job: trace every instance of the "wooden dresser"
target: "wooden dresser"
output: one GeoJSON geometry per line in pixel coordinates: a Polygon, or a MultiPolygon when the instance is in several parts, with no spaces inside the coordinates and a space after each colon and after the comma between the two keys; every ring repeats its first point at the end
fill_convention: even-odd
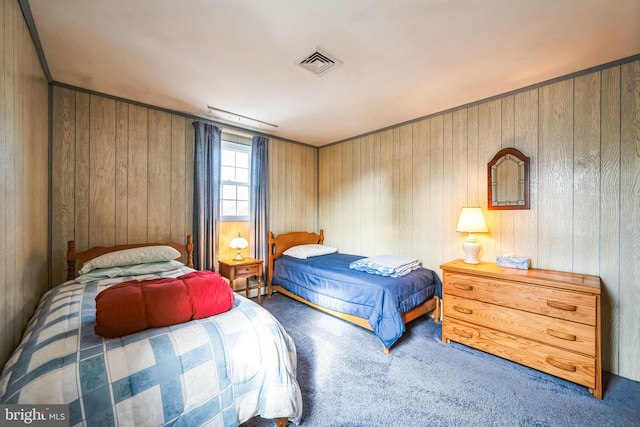
{"type": "Polygon", "coordinates": [[[556,376],[587,387],[594,397],[602,399],[600,304],[601,285],[599,276],[536,269],[522,270],[500,267],[493,263],[465,264],[463,260],[456,260],[439,266],[443,271],[443,307],[442,340],[447,344],[452,340],[556,376]]]}

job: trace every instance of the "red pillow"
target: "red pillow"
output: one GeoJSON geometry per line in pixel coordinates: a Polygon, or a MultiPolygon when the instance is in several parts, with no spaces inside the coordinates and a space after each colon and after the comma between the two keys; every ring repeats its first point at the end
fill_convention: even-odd
{"type": "Polygon", "coordinates": [[[130,334],[151,328],[163,327],[215,315],[230,310],[234,301],[233,291],[218,273],[205,270],[198,271],[174,278],[129,281],[112,286],[99,293],[96,297],[96,323],[95,332],[103,337],[112,338],[130,334]]]}

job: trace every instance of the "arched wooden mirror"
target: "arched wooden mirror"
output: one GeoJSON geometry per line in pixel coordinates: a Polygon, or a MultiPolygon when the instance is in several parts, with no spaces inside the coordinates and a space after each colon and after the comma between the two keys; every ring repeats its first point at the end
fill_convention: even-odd
{"type": "Polygon", "coordinates": [[[529,158],[515,148],[504,148],[498,152],[488,164],[488,210],[507,210],[530,209],[529,192],[529,158]]]}

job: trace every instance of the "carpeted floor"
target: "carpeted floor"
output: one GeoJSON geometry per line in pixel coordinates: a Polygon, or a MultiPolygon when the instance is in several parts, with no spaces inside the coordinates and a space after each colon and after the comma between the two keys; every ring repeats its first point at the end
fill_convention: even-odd
{"type": "MultiPolygon", "coordinates": [[[[301,426],[606,426],[640,426],[640,383],[606,373],[604,377],[604,400],[593,399],[586,388],[458,344],[445,345],[440,341],[441,327],[430,319],[419,319],[410,323],[402,338],[392,347],[390,355],[383,355],[381,344],[372,332],[325,314],[280,294],[262,299],[262,305],[277,317],[296,343],[298,359],[297,379],[302,390],[304,405],[301,426]]],[[[273,421],[257,417],[245,423],[243,427],[274,426],[273,421]]]]}

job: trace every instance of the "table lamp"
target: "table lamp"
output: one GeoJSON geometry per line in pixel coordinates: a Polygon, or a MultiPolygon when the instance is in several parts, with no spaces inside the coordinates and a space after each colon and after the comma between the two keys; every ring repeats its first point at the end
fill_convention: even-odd
{"type": "Polygon", "coordinates": [[[241,254],[241,250],[248,247],[248,243],[246,239],[242,237],[241,236],[238,232],[238,236],[232,239],[230,243],[230,247],[237,250],[237,254],[235,258],[233,259],[236,261],[240,261],[244,260],[244,259],[241,254]]]}
{"type": "Polygon", "coordinates": [[[477,256],[480,250],[480,246],[474,234],[474,233],[485,232],[489,231],[484,218],[482,211],[480,207],[464,207],[461,211],[458,224],[456,230],[458,232],[465,232],[469,233],[467,239],[463,244],[463,248],[466,255],[465,263],[472,264],[478,264],[479,262],[477,256]]]}

